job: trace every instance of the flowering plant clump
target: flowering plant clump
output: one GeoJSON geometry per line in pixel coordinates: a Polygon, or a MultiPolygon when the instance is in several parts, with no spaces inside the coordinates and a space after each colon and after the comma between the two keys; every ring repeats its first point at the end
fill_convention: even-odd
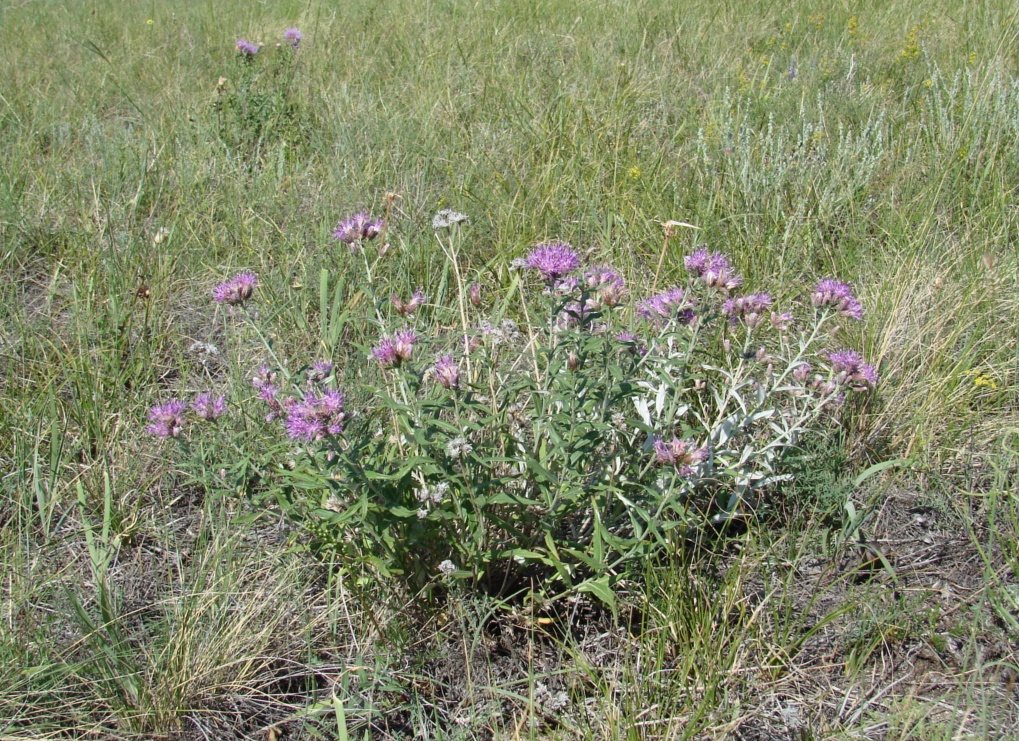
{"type": "MultiPolygon", "coordinates": [[[[620,271],[605,263],[586,266],[573,247],[560,241],[530,249],[510,287],[467,280],[457,262],[452,267],[459,293],[420,312],[428,297],[388,277],[384,261],[363,273],[365,334],[355,363],[340,368],[319,360],[300,374],[287,373],[283,362],[246,371],[252,386],[236,394],[248,420],[263,420],[288,449],[276,460],[274,501],[308,534],[312,545],[348,568],[398,578],[415,591],[458,580],[498,593],[538,583],[550,598],[581,590],[611,603],[614,585],[631,567],[656,554],[674,551],[696,529],[746,514],[788,476],[783,457],[807,434],[822,429],[852,395],[873,391],[878,374],[856,351],[844,349],[837,318],[862,316],[862,307],[847,285],[828,279],[778,312],[769,292],[736,293],[744,284],[726,255],[699,250],[687,257],[688,281],[654,295],[632,296],[620,271]]],[[[161,437],[186,438],[183,402],[152,409],[150,431],[161,437]]],[[[342,222],[336,236],[352,245],[377,234],[382,224],[363,213],[342,222]]],[[[201,419],[222,416],[226,401],[203,394],[192,407],[201,419]]],[[[451,261],[463,229],[441,229],[435,235],[451,261]]],[[[223,295],[232,299],[241,295],[231,287],[223,295]]]]}

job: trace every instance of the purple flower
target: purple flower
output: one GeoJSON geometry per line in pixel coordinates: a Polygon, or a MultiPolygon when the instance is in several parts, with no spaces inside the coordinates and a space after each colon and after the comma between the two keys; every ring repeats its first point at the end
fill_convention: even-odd
{"type": "Polygon", "coordinates": [[[475,307],[480,306],[482,301],[481,296],[481,286],[477,283],[473,283],[469,288],[469,293],[470,301],[475,307]]]}
{"type": "Polygon", "coordinates": [[[642,357],[647,354],[647,348],[642,339],[636,335],[628,332],[623,332],[616,335],[616,339],[620,342],[625,344],[627,350],[630,354],[642,357]]]}
{"type": "Polygon", "coordinates": [[[311,442],[319,440],[329,435],[337,435],[341,433],[347,416],[344,411],[344,395],[337,391],[327,391],[320,396],[309,395],[301,402],[292,403],[288,407],[288,417],[286,421],[287,434],[293,439],[311,442]]]}
{"type": "Polygon", "coordinates": [[[638,315],[646,319],[657,323],[671,319],[674,315],[679,323],[687,325],[692,324],[695,319],[691,306],[692,302],[688,299],[681,288],[676,287],[638,303],[638,315]]]}
{"type": "Polygon", "coordinates": [[[705,249],[699,249],[684,259],[684,264],[687,270],[704,282],[707,286],[726,291],[732,290],[742,283],[742,278],[736,274],[727,257],[721,253],[710,253],[705,249]]]}
{"type": "Polygon", "coordinates": [[[225,303],[235,306],[242,304],[252,296],[254,290],[258,285],[257,276],[251,273],[241,273],[214,288],[213,297],[216,302],[225,303]]]}
{"type": "Polygon", "coordinates": [[[808,363],[801,363],[794,369],[792,374],[795,379],[804,384],[809,377],[813,367],[808,363]]]}
{"type": "Polygon", "coordinates": [[[275,383],[277,376],[276,372],[271,370],[268,365],[262,364],[253,372],[251,382],[255,389],[259,389],[275,383]]]}
{"type": "Polygon", "coordinates": [[[537,246],[529,253],[526,259],[526,266],[541,272],[546,281],[551,284],[556,282],[579,267],[580,263],[579,257],[569,244],[561,242],[554,242],[549,244],[537,246]]]}
{"type": "Polygon", "coordinates": [[[283,39],[291,42],[294,49],[297,49],[303,37],[303,35],[300,30],[294,27],[288,27],[283,33],[283,39]]]}
{"type": "Polygon", "coordinates": [[[687,477],[691,476],[694,472],[692,467],[707,458],[707,449],[703,447],[698,448],[695,443],[673,437],[672,441],[666,442],[663,438],[655,436],[654,441],[654,447],[657,463],[664,465],[671,465],[675,467],[680,476],[687,477]]]}
{"type": "Polygon", "coordinates": [[[596,292],[597,296],[601,303],[610,308],[617,306],[627,295],[625,280],[612,268],[604,266],[598,266],[585,271],[585,276],[587,287],[596,292]]]}
{"type": "Polygon", "coordinates": [[[267,422],[271,422],[283,412],[283,407],[277,399],[279,388],[272,383],[265,383],[258,387],[258,392],[257,397],[268,405],[270,411],[265,418],[267,422]]]}
{"type": "Polygon", "coordinates": [[[334,230],[333,235],[336,239],[355,248],[359,243],[376,238],[381,232],[383,224],[383,219],[372,219],[367,212],[360,212],[340,222],[334,230]]]}
{"type": "Polygon", "coordinates": [[[311,366],[307,373],[308,380],[313,383],[321,383],[333,372],[333,364],[328,361],[318,361],[311,366]]]}
{"type": "Polygon", "coordinates": [[[447,389],[452,389],[459,388],[459,368],[451,355],[444,355],[439,358],[434,367],[435,375],[436,379],[440,385],[447,389]]]}
{"type": "Polygon", "coordinates": [[[729,317],[732,324],[736,324],[741,320],[748,326],[752,328],[759,326],[764,320],[764,312],[768,310],[772,303],[772,299],[768,293],[759,293],[726,300],[723,305],[723,314],[729,317]]]}
{"type": "Polygon", "coordinates": [[[856,320],[862,320],[862,306],[853,293],[849,285],[835,279],[822,279],[817,285],[811,297],[814,305],[818,307],[834,307],[838,313],[856,320]]]}
{"type": "Polygon", "coordinates": [[[183,429],[184,419],[183,415],[187,407],[185,401],[172,400],[164,404],[152,407],[148,413],[148,418],[151,423],[145,430],[152,435],[164,438],[170,437],[175,438],[179,437],[183,429]]]}
{"type": "Polygon", "coordinates": [[[250,58],[259,52],[260,46],[254,43],[248,41],[242,38],[239,38],[236,43],[236,47],[241,53],[250,58]]]}
{"type": "Polygon", "coordinates": [[[409,329],[397,332],[393,336],[393,347],[396,354],[400,361],[407,361],[411,359],[414,344],[419,338],[413,330],[409,329]]]}
{"type": "Polygon", "coordinates": [[[200,393],[190,407],[197,413],[199,417],[207,421],[214,421],[225,412],[226,406],[225,396],[213,397],[211,393],[200,393]]]}
{"type": "Polygon", "coordinates": [[[428,297],[419,289],[413,293],[411,298],[405,304],[397,294],[392,294],[391,301],[400,316],[405,317],[416,312],[419,307],[428,301],[428,297]]]}
{"type": "Polygon", "coordinates": [[[399,364],[400,360],[396,352],[391,338],[387,337],[383,337],[378,344],[372,349],[371,354],[379,363],[384,368],[394,367],[399,364]]]}
{"type": "Polygon", "coordinates": [[[771,323],[774,328],[780,331],[784,331],[788,329],[789,325],[793,322],[794,318],[792,314],[788,312],[779,313],[775,312],[771,312],[771,323]]]}
{"type": "Polygon", "coordinates": [[[875,386],[878,380],[878,375],[872,366],[864,362],[860,355],[852,350],[844,349],[827,354],[830,361],[831,361],[836,383],[848,385],[855,390],[864,391],[875,386]]]}

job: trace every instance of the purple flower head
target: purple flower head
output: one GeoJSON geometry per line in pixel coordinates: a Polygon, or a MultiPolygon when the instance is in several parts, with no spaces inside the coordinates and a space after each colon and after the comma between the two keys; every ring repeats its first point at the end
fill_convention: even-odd
{"type": "Polygon", "coordinates": [[[414,331],[410,329],[406,329],[395,333],[393,336],[393,346],[398,358],[402,361],[406,361],[410,360],[413,352],[413,346],[419,338],[414,331]]]}
{"type": "Polygon", "coordinates": [[[601,307],[597,301],[591,298],[584,301],[571,301],[564,305],[561,318],[560,326],[571,327],[583,326],[590,323],[593,314],[599,311],[601,307]]]}
{"type": "Polygon", "coordinates": [[[258,286],[257,276],[252,273],[241,273],[214,288],[213,297],[216,302],[225,303],[233,306],[240,305],[252,297],[254,289],[258,286]]]}
{"type": "Polygon", "coordinates": [[[313,383],[321,383],[327,379],[331,374],[333,370],[333,364],[328,361],[318,361],[311,366],[307,373],[308,380],[313,383]]]}
{"type": "Polygon", "coordinates": [[[403,317],[413,314],[429,299],[420,289],[417,289],[406,303],[395,293],[391,295],[391,301],[398,314],[403,317]]]}
{"type": "Polygon", "coordinates": [[[184,419],[183,414],[188,406],[184,401],[172,400],[164,404],[152,407],[148,413],[148,418],[151,423],[146,429],[147,433],[163,438],[171,437],[175,438],[179,437],[183,429],[184,419]]]}
{"type": "Polygon", "coordinates": [[[695,443],[673,437],[672,441],[666,442],[663,438],[655,436],[654,441],[654,449],[657,462],[662,465],[669,465],[674,466],[681,477],[689,477],[694,473],[693,466],[701,462],[707,458],[707,449],[702,447],[698,448],[695,443]]]}
{"type": "Polygon", "coordinates": [[[225,396],[213,397],[211,393],[199,393],[192,405],[192,409],[197,413],[199,417],[207,421],[214,421],[225,412],[226,406],[225,396]]]}
{"type": "Polygon", "coordinates": [[[597,266],[586,271],[585,278],[587,287],[596,293],[601,303],[610,308],[617,306],[627,295],[625,280],[612,268],[604,266],[597,266]]]}
{"type": "Polygon", "coordinates": [[[727,257],[721,253],[710,253],[705,249],[700,249],[683,259],[686,269],[710,287],[726,291],[734,289],[742,283],[742,279],[734,270],[727,257]]]}
{"type": "Polygon", "coordinates": [[[260,49],[259,45],[248,41],[240,37],[235,44],[239,52],[249,58],[252,57],[258,53],[260,49]]]}
{"type": "Polygon", "coordinates": [[[303,39],[303,35],[300,30],[294,27],[288,27],[283,33],[283,39],[291,42],[294,49],[298,48],[301,40],[303,39]]]}
{"type": "Polygon", "coordinates": [[[734,325],[741,321],[751,328],[759,326],[764,320],[764,313],[771,307],[772,299],[768,293],[759,293],[726,300],[723,305],[723,313],[730,318],[730,322],[734,325]]]}
{"type": "Polygon", "coordinates": [[[833,307],[840,314],[858,321],[863,319],[862,306],[853,293],[849,285],[834,279],[822,279],[817,285],[811,297],[814,305],[818,307],[833,307]]]}
{"type": "Polygon", "coordinates": [[[581,263],[577,254],[568,243],[554,242],[553,243],[537,246],[529,253],[526,259],[526,266],[541,272],[546,281],[551,284],[558,282],[563,277],[577,269],[581,263]]]}
{"type": "Polygon", "coordinates": [[[788,312],[779,313],[775,312],[771,312],[771,323],[774,328],[780,331],[786,331],[792,323],[794,319],[793,315],[788,312]]]}
{"type": "Polygon", "coordinates": [[[476,307],[481,305],[482,300],[481,297],[481,286],[477,283],[472,283],[469,289],[469,296],[471,304],[476,307]]]}
{"type": "Polygon", "coordinates": [[[440,385],[447,389],[454,389],[459,388],[459,368],[451,355],[444,355],[439,358],[434,367],[435,375],[436,379],[440,385]]]}
{"type": "Polygon", "coordinates": [[[808,363],[800,363],[794,370],[792,374],[795,379],[804,384],[809,377],[813,367],[808,363]]]}
{"type": "Polygon", "coordinates": [[[347,416],[344,411],[344,395],[337,391],[327,391],[320,396],[308,395],[303,401],[288,405],[288,417],[286,421],[287,434],[293,439],[311,442],[320,440],[328,435],[339,435],[343,430],[343,426],[347,416]]]}
{"type": "Polygon", "coordinates": [[[336,239],[349,245],[354,248],[362,242],[376,238],[382,231],[383,219],[372,219],[367,212],[360,212],[340,222],[334,230],[333,235],[336,239]]]}
{"type": "Polygon", "coordinates": [[[378,344],[372,349],[371,354],[379,363],[384,368],[394,367],[399,364],[400,360],[395,350],[392,339],[388,337],[383,337],[378,344]]]}
{"type": "Polygon", "coordinates": [[[626,351],[633,355],[642,357],[647,354],[647,348],[642,339],[633,333],[623,332],[616,335],[616,339],[620,342],[626,344],[626,351]]]}
{"type": "Polygon", "coordinates": [[[691,325],[696,318],[691,307],[692,301],[688,299],[681,288],[675,287],[638,303],[638,315],[650,321],[657,323],[671,319],[674,315],[679,323],[686,325],[691,325]]]}
{"type": "Polygon", "coordinates": [[[276,372],[271,370],[268,365],[262,364],[252,373],[252,384],[256,389],[260,389],[264,387],[275,383],[277,376],[276,372]]]}
{"type": "Polygon", "coordinates": [[[827,354],[832,366],[836,383],[850,386],[853,390],[864,391],[873,387],[878,382],[878,375],[872,366],[864,362],[861,356],[853,350],[845,349],[827,354]]]}

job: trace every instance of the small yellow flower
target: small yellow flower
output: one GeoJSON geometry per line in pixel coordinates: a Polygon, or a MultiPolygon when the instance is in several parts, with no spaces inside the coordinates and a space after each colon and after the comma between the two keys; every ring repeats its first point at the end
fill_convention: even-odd
{"type": "Polygon", "coordinates": [[[146,22],[147,25],[151,25],[154,24],[154,20],[152,19],[148,19],[146,22]]]}
{"type": "Polygon", "coordinates": [[[629,179],[637,180],[641,177],[642,173],[640,167],[636,166],[631,167],[628,173],[629,179]]]}

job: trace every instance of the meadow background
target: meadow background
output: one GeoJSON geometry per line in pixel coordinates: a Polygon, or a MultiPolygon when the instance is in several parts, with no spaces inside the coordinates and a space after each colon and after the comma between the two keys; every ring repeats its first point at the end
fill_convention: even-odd
{"type": "Polygon", "coordinates": [[[1014,3],[881,0],[860,3],[643,1],[143,2],[25,0],[0,5],[0,736],[6,738],[1009,738],[1017,731],[1019,364],[1019,101],[1017,13],[1014,3]],[[209,299],[213,285],[241,269],[259,273],[278,351],[303,363],[320,348],[320,275],[341,275],[351,257],[330,235],[338,219],[361,208],[380,214],[392,203],[389,260],[412,287],[446,295],[449,268],[429,225],[436,210],[450,206],[472,217],[463,265],[503,281],[508,263],[541,239],[560,238],[615,262],[638,291],[655,273],[667,219],[695,224],[669,243],[662,275],[676,278],[695,243],[726,251],[751,283],[788,296],[831,274],[853,283],[867,311],[853,338],[883,379],[872,398],[847,410],[840,428],[802,454],[799,478],[776,497],[775,512],[718,545],[647,568],[614,616],[580,600],[553,616],[462,592],[431,613],[385,585],[353,588],[301,548],[300,536],[270,512],[254,518],[241,501],[211,496],[175,467],[164,443],[144,433],[146,409],[167,396],[241,371],[200,351],[200,342],[233,354],[209,299]],[[292,78],[273,95],[231,108],[247,69],[233,45],[239,36],[274,47],[288,25],[303,30],[292,78]]]}

